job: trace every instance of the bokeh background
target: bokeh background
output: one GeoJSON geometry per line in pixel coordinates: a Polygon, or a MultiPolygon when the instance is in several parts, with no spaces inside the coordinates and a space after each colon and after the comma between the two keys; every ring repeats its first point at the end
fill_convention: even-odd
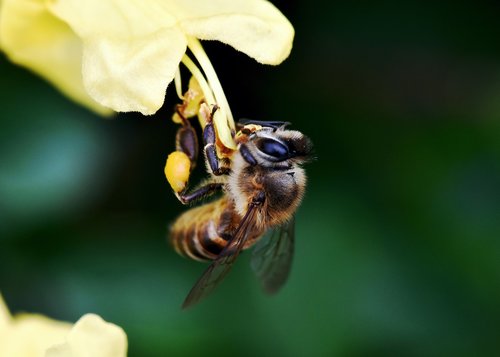
{"type": "Polygon", "coordinates": [[[61,320],[75,321],[86,312],[94,312],[123,327],[128,334],[130,356],[260,355],[265,356],[488,356],[500,354],[500,22],[500,3],[493,1],[438,1],[326,2],[281,0],[274,2],[296,26],[296,37],[291,57],[279,67],[265,67],[219,43],[205,43],[236,117],[292,121],[293,127],[309,135],[315,144],[317,160],[308,166],[309,182],[307,194],[297,216],[296,254],[290,281],[275,298],[262,294],[249,266],[249,254],[242,255],[228,278],[212,296],[187,312],[179,309],[184,297],[206,266],[177,256],[166,242],[167,225],[184,209],[171,193],[163,174],[164,159],[174,148],[175,125],[169,120],[177,98],[170,87],[164,108],[153,118],[124,113],[111,120],[100,118],[70,102],[44,81],[0,57],[0,289],[12,312],[39,312],[61,320]]]}

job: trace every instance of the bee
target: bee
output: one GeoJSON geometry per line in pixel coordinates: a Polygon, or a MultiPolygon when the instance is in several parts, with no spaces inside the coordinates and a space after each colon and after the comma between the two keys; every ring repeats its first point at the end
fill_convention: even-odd
{"type": "Polygon", "coordinates": [[[299,131],[287,129],[288,122],[241,121],[237,126],[238,130],[233,136],[237,146],[236,150],[220,150],[212,118],[218,107],[214,106],[207,116],[206,126],[203,130],[204,158],[210,178],[192,192],[187,189],[188,168],[195,164],[185,164],[197,156],[193,149],[197,140],[187,121],[183,120],[182,134],[177,136],[177,151],[167,159],[166,175],[180,201],[186,204],[222,191],[222,196],[215,200],[190,209],[179,216],[170,228],[170,241],[176,252],[183,256],[200,261],[212,262],[195,284],[184,301],[183,308],[192,306],[208,295],[218,286],[228,273],[242,250],[249,248],[258,243],[253,251],[251,264],[265,291],[271,294],[277,292],[287,280],[291,266],[294,249],[294,215],[303,198],[306,185],[306,176],[302,165],[310,160],[312,147],[311,140],[299,131]],[[272,232],[266,239],[262,239],[268,231],[272,232]],[[182,184],[174,185],[175,181],[182,184]]]}

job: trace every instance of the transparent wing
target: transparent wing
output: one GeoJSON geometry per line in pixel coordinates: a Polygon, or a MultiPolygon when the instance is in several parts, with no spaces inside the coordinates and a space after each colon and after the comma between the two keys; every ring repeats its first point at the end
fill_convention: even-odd
{"type": "Polygon", "coordinates": [[[252,255],[251,265],[261,283],[263,290],[269,294],[273,294],[280,290],[288,278],[292,262],[294,250],[294,234],[295,220],[293,216],[288,222],[273,230],[271,234],[261,239],[254,249],[252,255]]]}
{"type": "Polygon", "coordinates": [[[183,310],[197,303],[211,293],[222,281],[231,269],[233,264],[241,251],[247,239],[248,235],[249,229],[254,222],[254,217],[256,213],[256,209],[254,205],[250,205],[248,210],[239,225],[233,237],[219,255],[204,272],[193,287],[186,298],[182,306],[183,310]]]}

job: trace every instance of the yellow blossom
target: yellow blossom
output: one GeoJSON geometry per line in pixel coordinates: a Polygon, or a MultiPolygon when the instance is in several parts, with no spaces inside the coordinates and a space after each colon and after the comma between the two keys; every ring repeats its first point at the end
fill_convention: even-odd
{"type": "Polygon", "coordinates": [[[216,102],[222,109],[222,113],[232,127],[232,117],[217,79],[198,44],[197,39],[221,41],[265,64],[279,64],[290,54],[294,33],[293,27],[278,9],[265,0],[43,0],[1,0],[0,5],[0,47],[12,61],[29,68],[43,76],[75,100],[97,111],[105,112],[107,107],[119,112],[138,111],[146,115],[155,113],[163,104],[167,86],[173,79],[181,60],[189,47],[205,72],[216,102]]]}
{"type": "Polygon", "coordinates": [[[18,356],[29,357],[33,356],[58,357],[81,357],[85,356],[106,357],[117,357],[126,356],[127,350],[127,338],[123,330],[114,324],[108,323],[95,314],[86,314],[74,325],[64,322],[56,321],[38,314],[23,314],[11,316],[0,294],[0,356],[18,356]]]}

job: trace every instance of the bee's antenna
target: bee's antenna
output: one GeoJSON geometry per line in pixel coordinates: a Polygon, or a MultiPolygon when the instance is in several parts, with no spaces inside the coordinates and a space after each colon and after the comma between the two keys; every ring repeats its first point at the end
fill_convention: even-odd
{"type": "Polygon", "coordinates": [[[252,124],[259,125],[263,127],[269,127],[274,129],[275,130],[279,128],[285,127],[292,124],[290,122],[280,121],[264,121],[249,119],[245,119],[245,118],[239,120],[239,124],[243,125],[248,125],[252,124]]]}

